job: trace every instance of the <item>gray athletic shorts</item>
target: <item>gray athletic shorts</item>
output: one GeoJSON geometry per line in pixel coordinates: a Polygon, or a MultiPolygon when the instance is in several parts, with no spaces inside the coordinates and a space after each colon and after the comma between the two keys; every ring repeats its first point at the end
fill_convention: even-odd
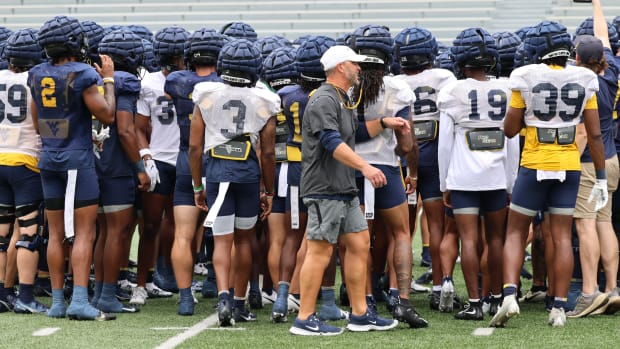
{"type": "Polygon", "coordinates": [[[307,234],[307,240],[322,240],[327,241],[333,244],[337,243],[338,237],[342,234],[360,232],[368,229],[367,223],[363,216],[360,206],[359,199],[356,197],[349,201],[345,201],[326,199],[303,198],[303,202],[308,207],[307,234]]]}

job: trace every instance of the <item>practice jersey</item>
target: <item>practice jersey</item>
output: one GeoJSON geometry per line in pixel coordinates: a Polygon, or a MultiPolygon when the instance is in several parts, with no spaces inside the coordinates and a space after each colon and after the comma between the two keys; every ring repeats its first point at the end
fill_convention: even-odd
{"type": "Polygon", "coordinates": [[[545,134],[544,129],[553,129],[576,126],[580,122],[580,118],[587,103],[599,89],[597,76],[589,69],[574,66],[558,67],[552,67],[545,64],[532,64],[514,70],[510,77],[510,88],[514,91],[519,91],[525,107],[524,121],[526,128],[525,143],[522,154],[521,166],[532,169],[556,171],[565,170],[580,170],[579,152],[575,141],[568,144],[548,143],[542,143],[540,135],[545,134]]]}
{"type": "MultiPolygon", "coordinates": [[[[414,93],[414,99],[411,110],[411,115],[414,126],[413,132],[415,133],[416,123],[432,120],[438,122],[440,118],[437,102],[438,93],[446,86],[457,80],[452,72],[448,70],[439,68],[434,68],[425,70],[415,75],[406,75],[402,74],[395,77],[406,82],[414,93]]],[[[437,152],[437,141],[436,140],[419,142],[419,157],[418,162],[419,166],[427,166],[434,167],[438,165],[437,152]]]]}
{"type": "Polygon", "coordinates": [[[71,169],[90,168],[94,167],[94,156],[92,150],[92,114],[88,109],[82,97],[83,92],[88,88],[97,84],[100,78],[95,69],[84,63],[72,62],[56,66],[51,63],[47,62],[37,65],[29,70],[28,83],[37,112],[38,118],[38,127],[42,143],[42,151],[38,166],[40,169],[63,171],[71,169]]]}
{"type": "Polygon", "coordinates": [[[179,150],[183,151],[187,151],[189,147],[189,138],[191,121],[194,105],[192,98],[192,93],[194,88],[197,83],[208,81],[222,81],[215,72],[207,76],[197,76],[195,72],[186,70],[173,72],[167,76],[164,88],[164,92],[171,97],[174,104],[174,108],[180,133],[180,141],[179,150]]]}
{"type": "Polygon", "coordinates": [[[219,82],[203,82],[195,85],[192,95],[194,102],[200,109],[205,126],[204,152],[209,156],[211,149],[247,134],[251,143],[250,154],[246,161],[227,160],[219,158],[209,157],[206,165],[205,175],[207,182],[237,182],[241,183],[256,182],[260,179],[260,171],[255,151],[259,132],[270,118],[280,111],[280,98],[276,93],[260,88],[235,87],[219,82]]]}
{"type": "MultiPolygon", "coordinates": [[[[110,126],[110,137],[105,140],[103,144],[103,149],[100,155],[100,158],[96,160],[96,169],[100,177],[110,177],[133,176],[133,165],[126,154],[119,137],[117,123],[118,115],[110,126]]],[[[136,104],[141,90],[140,81],[136,76],[124,71],[115,71],[114,76],[115,84],[116,112],[121,111],[131,113],[133,122],[133,116],[136,111],[136,104]]]]}
{"type": "Polygon", "coordinates": [[[302,125],[303,116],[309,97],[309,93],[305,92],[300,85],[290,85],[282,88],[278,92],[282,102],[282,112],[285,117],[288,127],[287,150],[287,155],[288,161],[293,161],[297,162],[301,161],[302,125]]]}
{"type": "Polygon", "coordinates": [[[179,128],[176,124],[176,111],[172,100],[164,92],[164,86],[166,78],[161,71],[149,74],[142,79],[140,95],[137,104],[137,113],[150,118],[151,132],[149,148],[150,148],[154,160],[162,161],[175,166],[179,148],[180,138],[179,128]]]}
{"type": "Polygon", "coordinates": [[[508,80],[503,79],[483,81],[468,78],[452,83],[439,93],[438,106],[442,116],[439,125],[439,141],[438,150],[440,181],[440,190],[482,191],[504,189],[510,193],[517,175],[519,156],[519,137],[508,139],[503,132],[503,123],[511,93],[508,80]]]}
{"type": "MultiPolygon", "coordinates": [[[[407,84],[402,81],[390,76],[383,77],[383,86],[376,101],[370,105],[364,107],[363,116],[365,122],[387,116],[396,116],[401,111],[409,108],[414,98],[414,94],[407,84]]],[[[378,165],[399,166],[399,158],[394,152],[397,142],[394,130],[387,128],[368,141],[361,142],[357,142],[355,146],[355,152],[368,162],[374,165],[378,165]]]]}
{"type": "Polygon", "coordinates": [[[25,165],[31,169],[35,170],[41,149],[41,140],[34,126],[31,111],[31,93],[27,86],[28,72],[16,73],[9,70],[0,71],[0,102],[3,107],[0,111],[0,165],[16,166],[25,165]]]}

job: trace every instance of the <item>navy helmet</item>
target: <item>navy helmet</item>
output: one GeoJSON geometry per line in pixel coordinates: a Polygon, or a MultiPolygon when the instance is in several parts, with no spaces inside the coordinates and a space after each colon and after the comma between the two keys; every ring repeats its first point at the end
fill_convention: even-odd
{"type": "Polygon", "coordinates": [[[131,24],[126,26],[126,28],[133,32],[135,34],[139,36],[140,38],[145,39],[151,42],[153,41],[153,35],[152,31],[145,26],[143,25],[131,24]]]}
{"type": "Polygon", "coordinates": [[[232,40],[222,47],[217,62],[217,70],[218,74],[222,80],[236,86],[254,86],[258,79],[262,64],[262,59],[259,51],[252,41],[245,39],[232,40]]]}
{"type": "Polygon", "coordinates": [[[115,65],[115,70],[123,70],[137,75],[138,67],[142,65],[144,60],[144,47],[141,38],[128,29],[121,29],[107,34],[101,41],[99,45],[99,53],[109,55],[112,59],[115,65]]]}
{"type": "Polygon", "coordinates": [[[426,29],[417,27],[410,27],[402,30],[395,38],[395,55],[402,69],[417,70],[433,64],[438,53],[438,44],[432,33],[426,29]]]}
{"type": "Polygon", "coordinates": [[[37,31],[34,29],[28,28],[30,29],[23,29],[15,32],[7,39],[5,48],[4,49],[4,55],[11,66],[14,66],[19,68],[28,69],[42,62],[44,58],[44,53],[38,42],[37,31]]]}
{"type": "Polygon", "coordinates": [[[177,26],[170,26],[162,29],[155,34],[153,42],[153,48],[155,57],[156,57],[161,68],[164,68],[170,71],[174,71],[180,68],[175,64],[174,59],[178,57],[184,57],[186,45],[190,35],[188,31],[181,27],[177,26]]]}
{"type": "MultiPolygon", "coordinates": [[[[619,40],[620,40],[616,27],[613,24],[608,22],[607,24],[608,30],[608,36],[611,48],[614,56],[618,50],[620,44],[619,40]]],[[[594,36],[593,20],[592,17],[587,18],[576,28],[575,37],[582,35],[590,35],[594,36]]]]}
{"type": "Polygon", "coordinates": [[[142,42],[144,49],[144,54],[143,67],[150,73],[156,72],[161,69],[159,63],[154,54],[152,42],[142,38],[142,42]]]}
{"type": "Polygon", "coordinates": [[[518,35],[512,32],[504,31],[506,32],[498,32],[493,34],[499,56],[501,69],[500,70],[500,76],[508,76],[514,67],[515,54],[520,44],[521,46],[521,41],[518,35]]]}
{"type": "Polygon", "coordinates": [[[92,62],[100,64],[100,59],[98,51],[98,46],[100,42],[106,34],[104,28],[95,22],[90,20],[86,20],[81,22],[83,28],[87,38],[88,42],[88,59],[92,62]]]}
{"type": "Polygon", "coordinates": [[[231,22],[225,25],[224,25],[220,32],[221,33],[228,36],[232,38],[246,39],[252,41],[257,41],[257,34],[252,26],[246,23],[242,22],[231,22]]]}
{"type": "Polygon", "coordinates": [[[286,46],[293,46],[286,38],[276,35],[272,35],[270,36],[262,37],[255,42],[255,44],[261,52],[263,59],[267,57],[271,52],[278,48],[286,46]]]}
{"type": "Polygon", "coordinates": [[[335,40],[329,37],[318,35],[320,36],[313,36],[304,41],[297,50],[296,63],[297,72],[300,74],[300,78],[309,81],[324,81],[326,77],[320,60],[322,56],[330,47],[335,45],[335,40]]]}
{"type": "Polygon", "coordinates": [[[540,63],[548,59],[559,57],[569,57],[573,46],[571,36],[567,31],[565,26],[556,22],[545,20],[534,27],[529,31],[523,41],[525,50],[531,58],[531,63],[540,63]]]}
{"type": "Polygon", "coordinates": [[[80,61],[86,61],[88,50],[88,38],[82,26],[78,20],[74,18],[65,16],[56,16],[43,24],[39,31],[38,38],[39,44],[44,49],[47,56],[53,59],[70,56],[74,56],[80,61]]]}
{"type": "Polygon", "coordinates": [[[385,26],[375,25],[364,25],[354,30],[349,41],[349,46],[358,53],[367,56],[367,59],[362,63],[370,63],[382,65],[387,70],[392,60],[394,40],[391,36],[389,28],[385,26]]]}
{"type": "Polygon", "coordinates": [[[186,62],[191,69],[195,69],[196,66],[215,66],[217,63],[218,56],[222,48],[230,39],[226,36],[212,29],[202,28],[193,32],[188,41],[185,53],[186,62]]]}
{"type": "Polygon", "coordinates": [[[484,29],[479,27],[473,28],[468,28],[462,31],[453,42],[453,46],[450,49],[454,59],[456,74],[463,78],[462,72],[463,68],[484,68],[488,73],[499,64],[499,55],[496,46],[495,41],[490,33],[484,29]]]}
{"type": "Polygon", "coordinates": [[[296,69],[296,48],[285,46],[274,49],[263,61],[263,66],[261,75],[263,80],[269,84],[272,88],[277,89],[287,85],[293,84],[299,75],[296,69]]]}

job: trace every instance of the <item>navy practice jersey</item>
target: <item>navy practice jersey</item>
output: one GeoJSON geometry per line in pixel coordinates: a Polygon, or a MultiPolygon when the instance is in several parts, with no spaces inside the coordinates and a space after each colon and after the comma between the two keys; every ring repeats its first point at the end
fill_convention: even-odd
{"type": "Polygon", "coordinates": [[[289,132],[287,140],[287,151],[288,161],[301,161],[301,152],[302,134],[301,129],[304,111],[309,98],[309,93],[305,92],[299,85],[292,85],[281,88],[278,92],[282,102],[282,112],[286,118],[289,132]]]}
{"type": "Polygon", "coordinates": [[[197,76],[195,72],[191,71],[177,71],[168,75],[164,86],[164,91],[172,98],[177,114],[177,121],[180,131],[180,150],[184,151],[188,150],[189,144],[189,138],[191,121],[194,105],[192,98],[192,92],[197,83],[208,81],[221,81],[215,72],[207,76],[197,76]]]}
{"type": "Polygon", "coordinates": [[[28,85],[31,91],[37,112],[39,130],[42,142],[42,154],[38,165],[41,169],[62,171],[70,169],[89,168],[94,167],[94,156],[92,152],[92,117],[82,97],[83,92],[88,88],[97,84],[100,78],[95,69],[84,63],[72,62],[57,66],[48,62],[37,65],[29,70],[28,85]]]}

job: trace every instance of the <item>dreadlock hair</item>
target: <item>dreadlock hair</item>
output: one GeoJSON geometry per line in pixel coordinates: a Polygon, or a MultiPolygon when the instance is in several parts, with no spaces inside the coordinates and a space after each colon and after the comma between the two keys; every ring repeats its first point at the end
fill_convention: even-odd
{"type": "Polygon", "coordinates": [[[353,100],[357,100],[363,87],[364,106],[367,107],[376,102],[382,89],[383,89],[384,83],[383,79],[386,73],[383,65],[381,65],[370,63],[361,63],[360,79],[361,83],[354,87],[353,94],[353,100]]]}

